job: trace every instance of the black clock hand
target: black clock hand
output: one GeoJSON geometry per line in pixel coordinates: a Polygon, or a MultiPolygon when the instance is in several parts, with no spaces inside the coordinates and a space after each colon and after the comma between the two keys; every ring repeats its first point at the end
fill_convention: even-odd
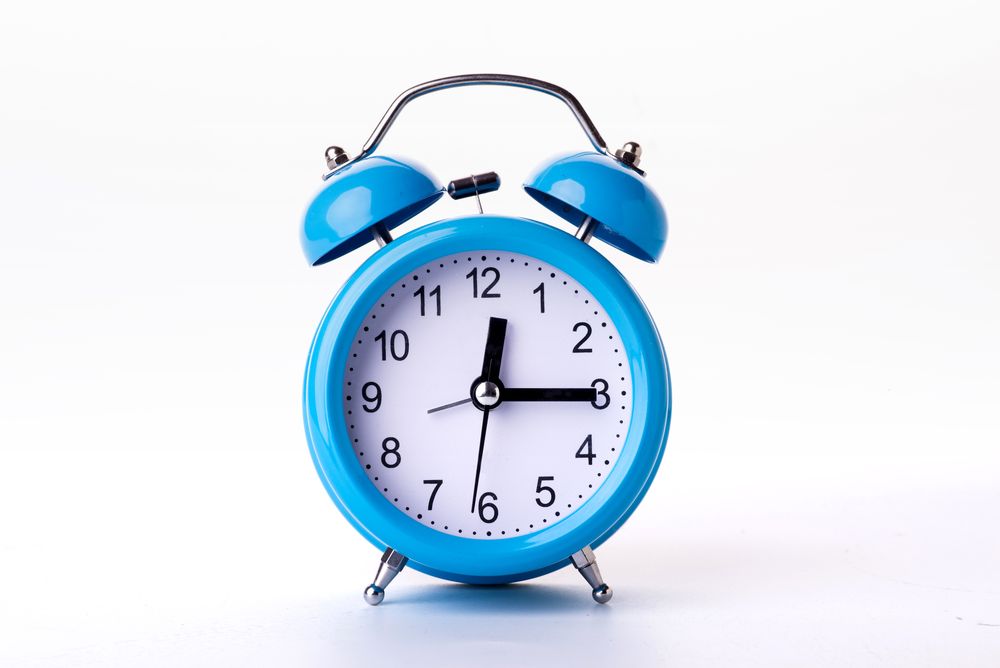
{"type": "MultiPolygon", "coordinates": [[[[595,402],[597,398],[597,389],[592,387],[584,388],[504,388],[500,393],[501,401],[528,402],[595,402]]],[[[428,410],[429,414],[473,402],[472,397],[439,406],[428,410]]]]}
{"type": "Polygon", "coordinates": [[[473,496],[470,512],[475,513],[476,507],[476,502],[478,495],[478,489],[480,478],[488,421],[490,409],[483,410],[483,415],[479,445],[478,455],[475,476],[473,496]]]}
{"type": "Polygon", "coordinates": [[[586,388],[503,388],[501,401],[530,402],[595,402],[597,398],[597,390],[593,387],[586,388]]]}
{"type": "MultiPolygon", "coordinates": [[[[483,369],[481,378],[472,385],[471,391],[474,399],[479,388],[485,388],[492,385],[491,392],[484,392],[484,396],[490,394],[497,398],[497,390],[496,385],[499,381],[499,375],[507,325],[507,319],[491,317],[489,323],[487,338],[485,347],[483,369]]],[[[474,483],[473,497],[470,512],[475,513],[485,444],[489,413],[492,408],[497,403],[488,404],[474,402],[476,406],[483,411],[483,417],[474,483]]]]}
{"type": "Polygon", "coordinates": [[[485,349],[481,380],[497,383],[499,378],[507,325],[507,319],[492,317],[490,319],[485,349]]]}

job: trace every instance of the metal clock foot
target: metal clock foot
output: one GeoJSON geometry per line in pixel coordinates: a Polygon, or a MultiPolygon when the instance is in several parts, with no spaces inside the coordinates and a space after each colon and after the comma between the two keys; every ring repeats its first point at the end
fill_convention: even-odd
{"type": "Polygon", "coordinates": [[[598,604],[604,604],[610,601],[613,595],[613,591],[610,586],[605,583],[600,572],[593,550],[588,546],[570,556],[573,564],[592,588],[592,597],[598,604]]]}
{"type": "Polygon", "coordinates": [[[404,555],[390,547],[386,549],[381,558],[381,562],[373,582],[365,589],[364,598],[369,605],[379,605],[384,598],[386,588],[396,576],[406,565],[408,558],[404,555]]]}

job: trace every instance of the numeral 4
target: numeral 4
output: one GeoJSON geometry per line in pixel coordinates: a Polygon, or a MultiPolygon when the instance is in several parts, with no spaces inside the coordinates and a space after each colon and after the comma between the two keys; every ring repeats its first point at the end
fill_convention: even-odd
{"type": "Polygon", "coordinates": [[[588,464],[589,465],[593,465],[593,461],[596,457],[593,451],[592,435],[588,434],[588,435],[576,452],[575,458],[586,459],[588,464]]]}

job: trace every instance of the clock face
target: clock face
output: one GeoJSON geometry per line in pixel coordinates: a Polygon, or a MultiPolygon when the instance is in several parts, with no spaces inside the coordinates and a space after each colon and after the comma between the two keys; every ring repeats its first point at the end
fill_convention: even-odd
{"type": "Polygon", "coordinates": [[[497,251],[475,251],[440,258],[401,277],[374,303],[354,337],[343,374],[345,419],[356,459],[380,494],[414,520],[443,533],[475,539],[502,539],[540,531],[566,518],[586,502],[608,477],[626,440],[632,408],[632,377],[619,333],[603,306],[571,276],[533,257],[497,251]]]}

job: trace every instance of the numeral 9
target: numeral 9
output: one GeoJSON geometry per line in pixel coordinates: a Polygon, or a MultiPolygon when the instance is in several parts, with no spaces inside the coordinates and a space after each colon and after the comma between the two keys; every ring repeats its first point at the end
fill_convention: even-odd
{"type": "Polygon", "coordinates": [[[363,385],[361,394],[366,404],[375,404],[370,409],[368,405],[363,405],[363,410],[369,413],[374,413],[380,409],[382,401],[382,394],[380,386],[374,382],[368,382],[363,385]],[[373,390],[372,394],[368,390],[373,390]]]}

